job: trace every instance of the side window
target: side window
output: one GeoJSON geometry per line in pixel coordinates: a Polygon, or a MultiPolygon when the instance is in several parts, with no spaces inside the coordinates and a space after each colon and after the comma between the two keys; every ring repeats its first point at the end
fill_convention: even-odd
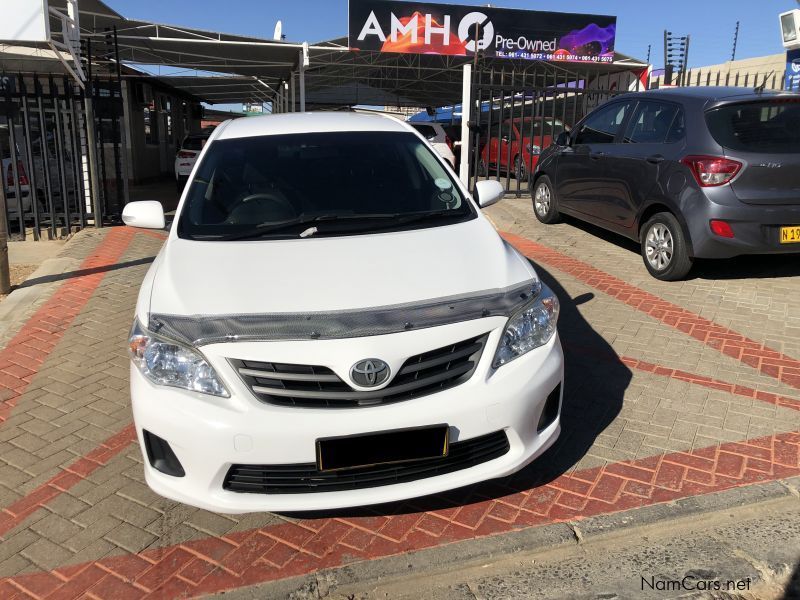
{"type": "Polygon", "coordinates": [[[624,122],[630,108],[630,103],[614,103],[601,108],[587,118],[578,131],[575,139],[574,144],[596,144],[613,143],[616,136],[624,122]]]}
{"type": "MultiPolygon", "coordinates": [[[[669,103],[664,103],[652,101],[641,101],[638,105],[628,126],[624,139],[624,143],[654,143],[659,144],[667,142],[670,135],[675,136],[680,134],[679,129],[674,128],[676,118],[682,111],[679,106],[669,103]]],[[[670,141],[679,141],[679,137],[670,141]]]]}
{"type": "Polygon", "coordinates": [[[685,121],[685,117],[683,109],[679,107],[677,114],[667,135],[666,143],[675,143],[684,140],[686,132],[685,121]]]}

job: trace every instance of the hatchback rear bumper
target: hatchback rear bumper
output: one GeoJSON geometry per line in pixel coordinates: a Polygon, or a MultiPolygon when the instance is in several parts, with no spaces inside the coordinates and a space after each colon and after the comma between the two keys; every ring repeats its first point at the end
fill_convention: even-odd
{"type": "Polygon", "coordinates": [[[735,205],[723,205],[710,202],[700,203],[685,215],[691,240],[694,257],[720,259],[749,254],[777,254],[800,253],[800,243],[780,244],[780,226],[800,226],[800,205],[747,205],[739,202],[735,205]],[[724,238],[713,234],[710,228],[710,220],[724,220],[732,227],[734,238],[724,238]]]}

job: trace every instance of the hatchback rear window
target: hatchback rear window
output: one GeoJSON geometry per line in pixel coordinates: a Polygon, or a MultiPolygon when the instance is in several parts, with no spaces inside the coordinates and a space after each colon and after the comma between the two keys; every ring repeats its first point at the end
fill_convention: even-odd
{"type": "Polygon", "coordinates": [[[198,151],[202,149],[204,145],[207,140],[207,136],[190,136],[185,139],[182,145],[182,149],[187,150],[193,150],[198,151]]]}
{"type": "Polygon", "coordinates": [[[800,153],[800,100],[776,99],[726,105],[707,112],[706,119],[711,134],[721,146],[735,151],[777,153],[800,153]]]}

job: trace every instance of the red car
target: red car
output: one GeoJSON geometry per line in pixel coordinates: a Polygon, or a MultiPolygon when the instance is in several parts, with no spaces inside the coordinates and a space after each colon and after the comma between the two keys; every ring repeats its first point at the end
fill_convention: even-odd
{"type": "Polygon", "coordinates": [[[509,165],[513,166],[513,174],[518,181],[526,181],[528,173],[535,169],[542,147],[547,148],[557,136],[566,129],[562,121],[557,119],[540,117],[536,118],[514,119],[507,119],[501,124],[493,124],[488,134],[488,139],[481,152],[481,158],[479,166],[479,175],[484,175],[497,168],[498,158],[501,173],[509,170],[509,165]],[[542,138],[542,126],[545,130],[542,138]]]}

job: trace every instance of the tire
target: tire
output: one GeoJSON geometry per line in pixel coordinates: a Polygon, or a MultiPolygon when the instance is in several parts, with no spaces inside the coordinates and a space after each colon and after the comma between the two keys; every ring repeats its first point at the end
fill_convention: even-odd
{"type": "Polygon", "coordinates": [[[665,281],[674,281],[683,279],[691,269],[693,261],[688,252],[688,246],[681,226],[675,216],[667,212],[662,212],[651,217],[644,225],[641,230],[641,253],[646,268],[653,277],[665,281]]]}
{"type": "Polygon", "coordinates": [[[552,184],[548,176],[544,175],[536,180],[533,190],[532,197],[532,203],[534,214],[541,223],[548,224],[556,223],[561,219],[558,211],[557,200],[552,184]]]}
{"type": "Polygon", "coordinates": [[[514,162],[514,169],[515,177],[518,181],[518,185],[524,182],[527,182],[528,173],[527,166],[525,162],[520,155],[516,155],[514,162]]]}

